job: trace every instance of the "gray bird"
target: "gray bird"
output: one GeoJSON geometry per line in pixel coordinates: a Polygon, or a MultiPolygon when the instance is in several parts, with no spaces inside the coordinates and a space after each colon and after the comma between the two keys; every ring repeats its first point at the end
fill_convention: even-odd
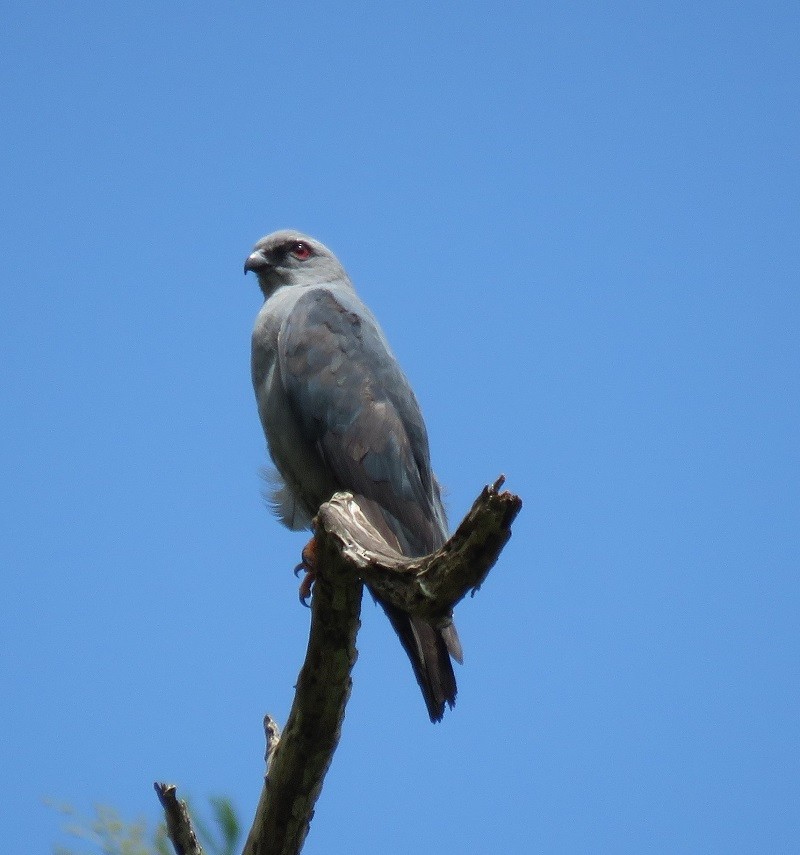
{"type": "MultiPolygon", "coordinates": [[[[291,529],[308,529],[321,504],[343,489],[352,492],[365,514],[391,545],[410,558],[434,552],[447,539],[447,522],[437,482],[431,470],[427,433],[416,398],[374,317],[358,297],[347,274],[333,253],[319,242],[294,230],[275,232],[259,241],[245,262],[243,270],[255,272],[265,301],[256,319],[252,340],[252,377],[261,421],[277,475],[272,499],[277,516],[291,529]]],[[[440,721],[446,703],[453,707],[457,689],[450,656],[462,662],[461,648],[454,625],[439,629],[377,598],[394,627],[409,657],[432,721],[440,721]]]]}

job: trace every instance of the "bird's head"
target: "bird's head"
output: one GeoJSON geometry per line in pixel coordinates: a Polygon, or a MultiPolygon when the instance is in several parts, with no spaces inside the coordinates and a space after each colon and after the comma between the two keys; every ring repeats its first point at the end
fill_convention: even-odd
{"type": "Polygon", "coordinates": [[[255,272],[264,296],[268,297],[281,286],[307,286],[348,280],[344,269],[330,250],[318,241],[294,230],[283,230],[271,234],[258,241],[244,263],[244,272],[255,272]]]}

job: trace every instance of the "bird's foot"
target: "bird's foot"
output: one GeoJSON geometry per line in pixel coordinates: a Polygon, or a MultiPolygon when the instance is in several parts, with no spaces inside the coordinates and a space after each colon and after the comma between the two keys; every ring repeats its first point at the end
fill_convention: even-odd
{"type": "Polygon", "coordinates": [[[312,587],[316,577],[316,569],[317,557],[316,542],[313,536],[303,549],[301,555],[301,562],[295,567],[294,572],[297,577],[301,571],[306,573],[299,587],[299,597],[300,601],[304,606],[309,607],[308,600],[311,596],[312,592],[312,587]]]}

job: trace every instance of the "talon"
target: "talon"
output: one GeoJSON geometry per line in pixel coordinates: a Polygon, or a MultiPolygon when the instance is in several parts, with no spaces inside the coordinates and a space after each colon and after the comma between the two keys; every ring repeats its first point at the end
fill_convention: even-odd
{"type": "Polygon", "coordinates": [[[313,536],[303,549],[301,555],[301,562],[293,569],[296,577],[303,570],[306,574],[299,587],[299,597],[300,601],[305,607],[309,607],[308,600],[311,596],[312,592],[312,587],[316,577],[316,543],[313,536]]]}
{"type": "Polygon", "coordinates": [[[302,605],[307,608],[311,608],[308,601],[312,593],[312,586],[315,578],[315,574],[311,572],[307,572],[306,576],[301,583],[299,590],[299,599],[302,605]]]}

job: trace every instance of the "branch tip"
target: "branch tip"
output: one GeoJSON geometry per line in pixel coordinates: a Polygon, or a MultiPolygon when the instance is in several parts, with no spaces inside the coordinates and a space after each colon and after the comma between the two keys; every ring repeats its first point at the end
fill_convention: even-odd
{"type": "Polygon", "coordinates": [[[164,811],[168,836],[177,855],[202,855],[203,850],[199,843],[191,823],[186,802],[178,799],[175,785],[155,782],[154,788],[164,811]]]}
{"type": "Polygon", "coordinates": [[[280,742],[281,735],[280,728],[276,722],[269,714],[265,714],[263,723],[266,741],[266,746],[265,761],[268,771],[280,742]]]}

